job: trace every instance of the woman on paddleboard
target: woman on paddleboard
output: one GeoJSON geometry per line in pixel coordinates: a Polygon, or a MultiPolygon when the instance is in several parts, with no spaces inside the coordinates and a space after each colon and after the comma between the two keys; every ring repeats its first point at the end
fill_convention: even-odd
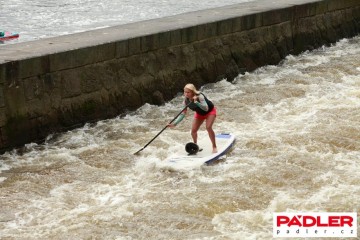
{"type": "Polygon", "coordinates": [[[206,129],[212,144],[212,148],[213,148],[212,152],[215,153],[217,152],[216,140],[215,139],[215,134],[212,128],[214,122],[217,114],[216,109],[214,105],[204,94],[197,90],[193,84],[187,84],[184,88],[184,94],[185,98],[184,102],[185,106],[187,106],[179,116],[173,123],[168,125],[169,127],[173,128],[184,119],[188,108],[195,111],[193,123],[192,124],[191,135],[195,144],[197,143],[197,136],[198,138],[197,132],[202,124],[206,119],[206,129]]]}

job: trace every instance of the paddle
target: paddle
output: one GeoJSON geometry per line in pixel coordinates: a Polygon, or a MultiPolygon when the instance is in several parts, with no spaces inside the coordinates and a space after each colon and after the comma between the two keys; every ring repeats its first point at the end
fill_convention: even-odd
{"type": "MultiPolygon", "coordinates": [[[[142,148],[133,154],[135,155],[142,151],[143,150],[154,140],[169,126],[167,125],[152,139],[142,148]]],[[[169,123],[170,124],[174,121],[175,121],[176,118],[191,104],[191,102],[183,108],[169,123]]]]}

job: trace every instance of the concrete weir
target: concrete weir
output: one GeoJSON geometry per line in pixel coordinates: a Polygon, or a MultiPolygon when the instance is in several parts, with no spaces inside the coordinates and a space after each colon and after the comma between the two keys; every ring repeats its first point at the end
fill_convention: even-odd
{"type": "Polygon", "coordinates": [[[244,71],[250,71],[268,64],[276,64],[289,54],[296,54],[335,42],[340,39],[357,35],[360,29],[360,0],[277,0],[245,3],[128,24],[86,32],[22,43],[0,46],[0,151],[43,139],[50,133],[78,126],[86,122],[113,117],[129,110],[134,110],[145,103],[160,104],[172,98],[181,91],[185,83],[192,82],[199,86],[226,78],[230,80],[244,71]]]}

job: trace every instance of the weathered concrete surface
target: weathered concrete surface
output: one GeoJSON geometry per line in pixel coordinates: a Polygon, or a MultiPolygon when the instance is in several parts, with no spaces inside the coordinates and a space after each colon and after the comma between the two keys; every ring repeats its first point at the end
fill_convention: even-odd
{"type": "Polygon", "coordinates": [[[45,138],[51,132],[73,127],[88,121],[113,117],[128,110],[133,110],[145,103],[160,104],[170,99],[181,90],[185,83],[192,82],[199,86],[205,83],[218,81],[223,78],[231,79],[243,71],[250,71],[267,64],[276,64],[288,54],[295,54],[334,42],[341,38],[356,36],[360,31],[360,0],[278,0],[266,2],[253,2],[200,11],[70,35],[16,44],[0,46],[0,150],[45,138]]]}

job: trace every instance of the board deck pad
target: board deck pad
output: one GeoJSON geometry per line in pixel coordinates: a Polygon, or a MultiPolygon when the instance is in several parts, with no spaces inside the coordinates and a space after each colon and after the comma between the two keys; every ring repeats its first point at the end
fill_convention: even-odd
{"type": "Polygon", "coordinates": [[[199,167],[204,164],[210,164],[222,157],[230,150],[235,141],[235,135],[228,133],[222,133],[216,135],[217,153],[212,153],[212,145],[210,140],[208,136],[206,135],[200,137],[198,142],[199,148],[202,148],[202,151],[200,151],[196,154],[190,155],[183,149],[182,151],[176,152],[168,158],[164,160],[162,165],[165,166],[172,167],[176,169],[189,168],[194,168],[199,167]]]}

